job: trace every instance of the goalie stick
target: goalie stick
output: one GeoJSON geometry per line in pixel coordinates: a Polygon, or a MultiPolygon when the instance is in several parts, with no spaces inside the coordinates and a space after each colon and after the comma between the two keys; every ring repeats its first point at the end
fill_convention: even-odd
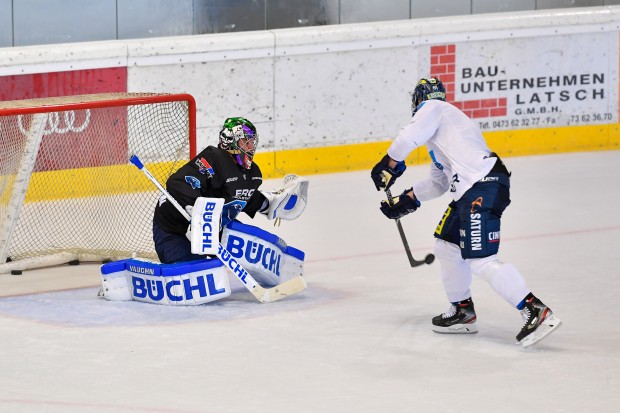
{"type": "MultiPolygon", "coordinates": [[[[430,264],[434,261],[435,257],[432,253],[426,255],[425,259],[419,261],[414,259],[412,254],[401,223],[399,219],[395,219],[397,226],[402,241],[408,258],[410,263],[411,267],[415,267],[419,266],[423,264],[430,264]]],[[[394,205],[394,201],[391,192],[389,188],[384,189],[391,207],[394,205]]]]}
{"type": "MultiPolygon", "coordinates": [[[[284,282],[271,288],[265,288],[258,284],[248,271],[243,268],[240,263],[235,260],[230,253],[223,245],[219,244],[218,250],[216,255],[243,284],[257,300],[263,303],[274,302],[304,290],[307,286],[305,279],[300,275],[284,282]]],[[[129,161],[145,174],[146,177],[153,182],[160,191],[189,222],[192,218],[148,170],[140,160],[137,155],[132,155],[129,161]]]]}

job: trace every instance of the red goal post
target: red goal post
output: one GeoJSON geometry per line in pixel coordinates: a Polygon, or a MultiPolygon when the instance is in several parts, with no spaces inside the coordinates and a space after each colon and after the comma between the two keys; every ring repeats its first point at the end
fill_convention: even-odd
{"type": "Polygon", "coordinates": [[[160,194],[127,159],[136,153],[161,182],[196,154],[196,109],[193,97],[187,94],[133,93],[105,93],[97,94],[8,101],[0,102],[0,273],[59,264],[74,261],[104,261],[132,257],[156,258],[152,238],[152,214],[160,194]]]}

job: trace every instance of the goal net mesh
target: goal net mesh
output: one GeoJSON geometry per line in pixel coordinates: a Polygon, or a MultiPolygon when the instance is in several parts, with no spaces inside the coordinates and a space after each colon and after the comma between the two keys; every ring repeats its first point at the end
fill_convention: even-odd
{"type": "Polygon", "coordinates": [[[66,252],[105,259],[117,259],[132,256],[156,258],[152,237],[152,213],[160,195],[153,185],[140,171],[127,161],[135,153],[163,185],[171,174],[190,159],[190,142],[194,137],[190,120],[194,115],[193,101],[189,95],[129,94],[101,94],[69,97],[0,102],[0,253],[2,262],[66,252]]]}

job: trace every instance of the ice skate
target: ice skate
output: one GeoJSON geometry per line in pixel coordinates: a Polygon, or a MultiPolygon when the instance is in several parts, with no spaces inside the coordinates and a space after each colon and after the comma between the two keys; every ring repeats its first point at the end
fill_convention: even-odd
{"type": "Polygon", "coordinates": [[[526,299],[525,305],[521,311],[524,322],[522,329],[516,337],[518,342],[524,347],[528,347],[538,342],[547,336],[561,326],[561,320],[553,315],[553,312],[535,296],[526,299]]]}
{"type": "Polygon", "coordinates": [[[476,318],[473,301],[472,302],[471,298],[457,303],[453,303],[447,312],[437,316],[432,319],[433,331],[439,333],[447,333],[460,334],[477,333],[476,318]]]}

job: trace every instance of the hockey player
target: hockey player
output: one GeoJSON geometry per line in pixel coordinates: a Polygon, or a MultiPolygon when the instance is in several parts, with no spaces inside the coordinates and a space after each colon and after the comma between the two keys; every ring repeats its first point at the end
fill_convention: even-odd
{"type": "Polygon", "coordinates": [[[508,303],[520,310],[524,323],[515,339],[525,347],[534,344],[559,327],[561,322],[546,305],[529,291],[521,274],[513,265],[499,261],[497,255],[500,242],[500,222],[503,211],[509,204],[510,174],[500,158],[489,149],[478,126],[461,111],[445,101],[445,89],[441,81],[435,78],[422,79],[417,83],[412,98],[412,119],[399,133],[384,156],[372,170],[371,175],[377,190],[388,189],[405,170],[404,160],[412,150],[426,144],[432,161],[428,180],[417,182],[393,199],[393,205],[383,200],[379,209],[390,219],[397,219],[416,210],[423,202],[449,192],[452,200],[435,230],[436,241],[434,252],[440,263],[442,280],[447,297],[451,304],[448,311],[431,319],[433,331],[440,333],[477,333],[476,316],[470,288],[473,273],[483,278],[508,303]]]}
{"type": "MultiPolygon", "coordinates": [[[[228,297],[231,293],[227,270],[236,276],[260,302],[271,302],[303,290],[307,285],[303,277],[303,263],[305,254],[269,232],[237,221],[236,217],[242,211],[253,218],[258,211],[270,219],[293,220],[300,216],[307,204],[308,180],[296,175],[287,175],[281,188],[271,191],[259,191],[262,181],[261,171],[253,159],[258,141],[258,134],[253,124],[244,117],[227,118],[220,132],[218,147],[209,146],[170,176],[166,183],[167,189],[156,205],[153,220],[153,240],[160,263],[142,259],[126,259],[105,264],[101,268],[102,286],[97,296],[110,300],[132,300],[163,305],[200,305],[228,297]],[[272,286],[281,285],[280,290],[266,289],[262,285],[272,286]]],[[[133,156],[129,161],[155,180],[137,157],[133,156]]]]}
{"type": "MultiPolygon", "coordinates": [[[[226,227],[241,211],[253,218],[258,211],[265,214],[268,219],[294,219],[299,216],[305,207],[307,184],[303,187],[303,195],[297,196],[299,192],[284,189],[276,192],[259,191],[262,181],[262,174],[260,168],[253,160],[259,138],[255,126],[248,120],[242,117],[232,117],[226,119],[219,135],[219,147],[209,146],[170,176],[166,183],[167,190],[174,199],[191,214],[194,205],[198,197],[222,198],[224,202],[221,218],[221,228],[226,227]],[[286,212],[279,204],[286,203],[286,212]]],[[[193,254],[191,250],[191,236],[188,232],[188,222],[163,195],[155,208],[153,223],[153,236],[156,252],[162,264],[202,259],[204,255],[193,254]]]]}

